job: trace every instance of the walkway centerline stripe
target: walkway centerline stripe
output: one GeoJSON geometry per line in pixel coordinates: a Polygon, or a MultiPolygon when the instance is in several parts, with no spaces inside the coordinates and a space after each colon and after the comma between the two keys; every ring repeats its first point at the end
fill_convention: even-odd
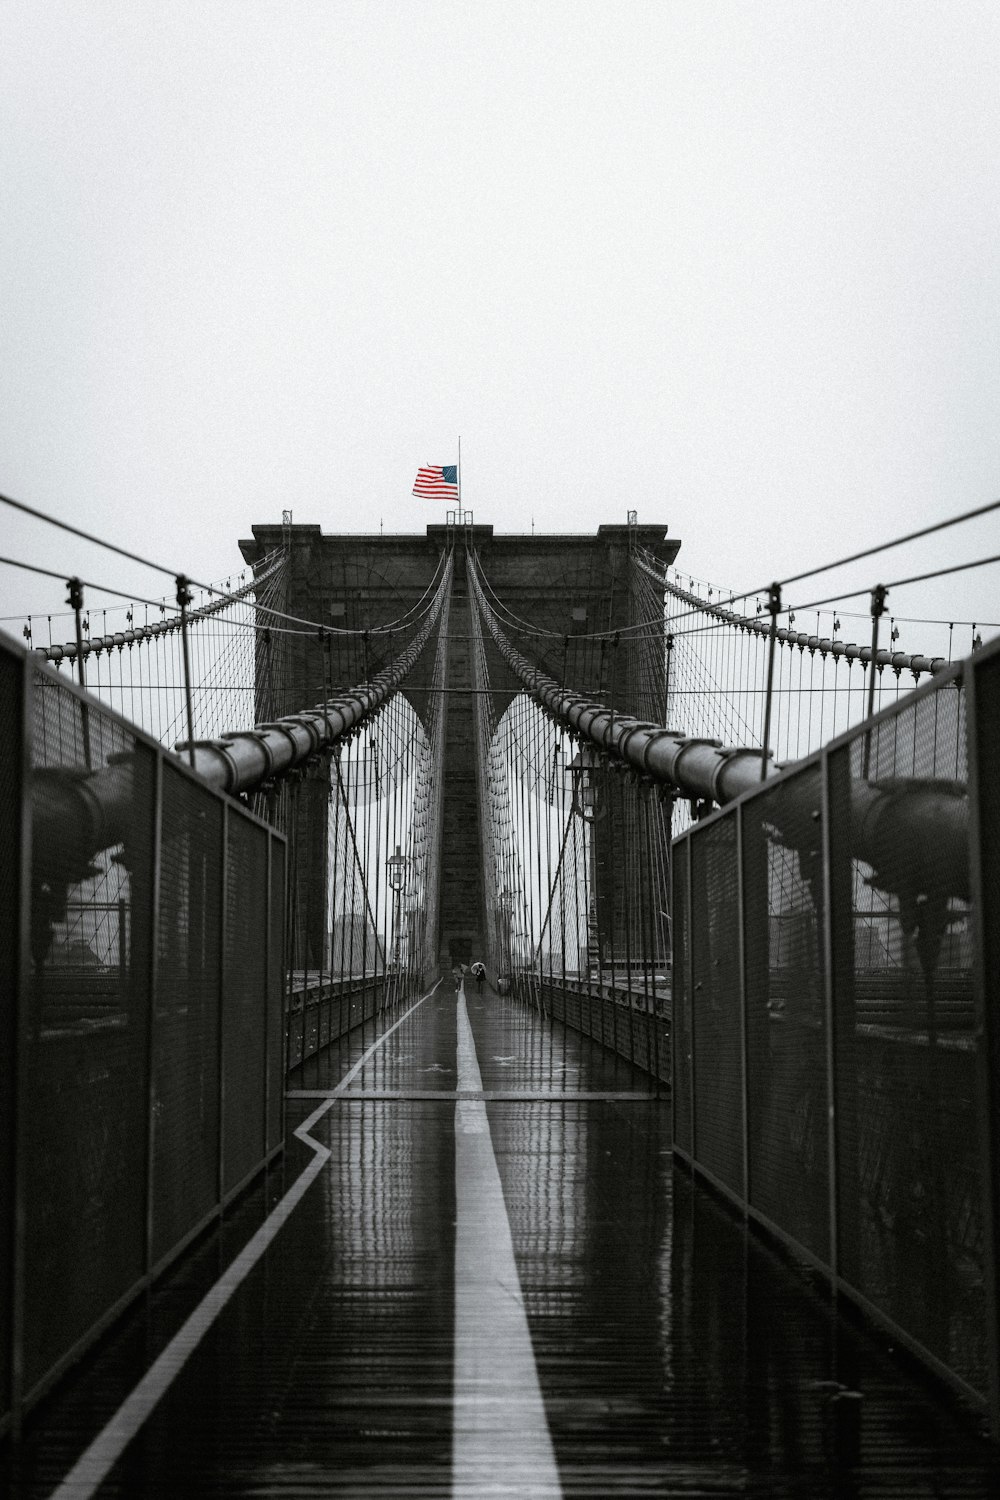
{"type": "Polygon", "coordinates": [[[536,1090],[526,1089],[500,1090],[424,1090],[404,1088],[392,1089],[352,1089],[342,1092],[331,1090],[289,1090],[285,1097],[290,1100],[338,1098],[339,1103],[392,1101],[437,1102],[451,1103],[462,1098],[489,1102],[618,1102],[665,1103],[663,1096],[651,1092],[623,1091],[594,1091],[563,1089],[536,1090]]]}
{"type": "Polygon", "coordinates": [[[196,1307],[133,1390],[53,1492],[49,1500],[89,1500],[145,1422],[223,1309],[278,1233],[330,1157],[331,1151],[309,1133],[384,1042],[433,994],[437,984],[372,1043],[327,1098],[294,1130],[294,1135],[316,1153],[312,1159],[232,1263],[196,1307]]]}
{"type": "MultiPolygon", "coordinates": [[[[484,1102],[480,1098],[458,1097],[455,1107],[456,1175],[455,1335],[452,1498],[458,1500],[503,1496],[526,1500],[557,1500],[562,1490],[544,1407],[503,1193],[484,1102]]],[[[459,1095],[482,1095],[482,1080],[462,986],[457,1001],[457,1066],[459,1095]]]]}

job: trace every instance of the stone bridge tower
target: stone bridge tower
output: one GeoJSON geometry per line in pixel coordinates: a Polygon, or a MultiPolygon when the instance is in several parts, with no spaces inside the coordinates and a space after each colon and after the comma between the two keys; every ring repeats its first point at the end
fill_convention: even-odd
{"type": "MultiPolygon", "coordinates": [[[[364,632],[397,619],[423,598],[443,552],[456,541],[447,659],[439,950],[443,962],[467,962],[485,951],[485,921],[477,781],[471,614],[465,543],[473,542],[493,589],[512,613],[548,636],[525,650],[544,670],[585,692],[594,686],[585,680],[594,654],[589,638],[596,632],[615,632],[636,620],[628,557],[630,544],[636,541],[665,564],[672,561],[681,545],[657,525],[601,525],[595,535],[495,535],[491,525],[456,528],[429,524],[424,535],[327,535],[316,525],[253,525],[253,539],[239,542],[244,557],[251,566],[283,543],[290,551],[286,609],[291,615],[363,634],[329,637],[324,652],[313,630],[292,638],[281,712],[290,713],[324,699],[329,681],[338,690],[358,683],[387,664],[401,648],[387,636],[365,639],[364,632]]],[[[327,781],[321,778],[303,783],[299,829],[300,873],[299,910],[313,913],[304,932],[305,950],[295,962],[315,966],[323,952],[327,781]]],[[[599,924],[607,930],[615,922],[614,847],[622,832],[597,835],[596,880],[599,924]]],[[[489,651],[498,720],[518,688],[493,649],[489,651]]],[[[642,715],[637,686],[625,669],[614,685],[615,709],[642,715]]],[[[425,720],[430,673],[417,667],[407,697],[425,720]]]]}

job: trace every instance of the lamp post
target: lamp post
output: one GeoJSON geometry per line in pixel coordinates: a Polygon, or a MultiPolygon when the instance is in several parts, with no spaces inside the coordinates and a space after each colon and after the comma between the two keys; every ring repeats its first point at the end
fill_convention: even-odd
{"type": "MultiPolygon", "coordinates": [[[[607,814],[607,803],[596,775],[598,764],[597,753],[589,746],[583,745],[568,766],[572,784],[572,811],[586,824],[594,824],[601,821],[607,814]]],[[[584,870],[588,976],[593,977],[595,965],[599,981],[603,978],[603,961],[597,912],[597,881],[595,835],[585,839],[584,846],[586,852],[584,870]]]]}
{"type": "Polygon", "coordinates": [[[497,899],[500,926],[499,961],[499,971],[497,977],[497,986],[499,994],[506,994],[510,987],[513,966],[512,943],[512,923],[514,907],[514,893],[505,888],[499,891],[497,899]]]}
{"type": "Polygon", "coordinates": [[[572,796],[572,811],[585,823],[595,823],[606,817],[607,809],[596,774],[599,765],[597,754],[589,746],[583,745],[566,768],[571,776],[572,796]]]}
{"type": "Polygon", "coordinates": [[[399,970],[400,931],[400,904],[405,884],[408,859],[403,855],[397,843],[394,854],[387,861],[388,882],[394,896],[393,927],[393,953],[392,964],[394,972],[399,970]]]}

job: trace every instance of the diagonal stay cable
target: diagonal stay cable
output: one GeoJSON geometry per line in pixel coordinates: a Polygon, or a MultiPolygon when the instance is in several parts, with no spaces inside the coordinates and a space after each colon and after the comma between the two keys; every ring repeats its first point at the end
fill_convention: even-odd
{"type": "MultiPolygon", "coordinates": [[[[872,546],[849,555],[776,581],[783,588],[807,578],[821,574],[939,532],[978,517],[1000,509],[1000,498],[954,516],[872,546]]],[[[719,607],[760,594],[766,594],[772,585],[769,583],[737,593],[732,593],[726,598],[715,601],[719,607]]],[[[897,583],[922,581],[959,569],[939,569],[927,574],[897,583]]],[[[868,590],[859,590],[852,594],[845,594],[837,597],[853,597],[868,590]]]]}
{"type": "MultiPolygon", "coordinates": [[[[342,804],[347,828],[350,838],[355,868],[360,875],[367,913],[371,923],[376,945],[376,956],[379,952],[379,943],[378,928],[371,902],[365,868],[360,856],[354,825],[342,778],[338,769],[337,778],[339,797],[342,804]]],[[[382,943],[381,954],[383,966],[386,960],[385,948],[382,943]]]]}
{"type": "MultiPolygon", "coordinates": [[[[4,494],[0,494],[0,502],[19,511],[41,520],[57,528],[153,570],[174,577],[183,576],[183,571],[164,566],[114,543],[109,542],[71,524],[4,494]]],[[[190,580],[196,587],[205,588],[209,587],[195,580],[190,580]]]]}
{"type": "MultiPolygon", "coordinates": [[[[715,618],[723,625],[763,638],[770,637],[770,623],[763,618],[739,615],[725,608],[726,604],[703,600],[671,583],[663,582],[668,594],[693,607],[671,617],[672,621],[696,614],[715,618]]],[[[857,659],[866,664],[871,658],[871,646],[858,646],[839,640],[781,627],[774,634],[779,646],[795,646],[818,651],[822,657],[857,659]]],[[[916,675],[936,671],[945,665],[945,659],[917,653],[894,652],[881,647],[875,654],[876,665],[911,670],[916,675]]],[[[996,557],[981,559],[910,578],[896,580],[885,586],[889,589],[1000,560],[996,557]]],[[[833,603],[845,598],[860,597],[871,590],[864,588],[814,601],[797,602],[787,610],[792,613],[833,603]]],[[[679,630],[672,626],[671,632],[675,638],[700,634],[703,627],[698,626],[688,630],[679,630]]],[[[637,567],[651,572],[651,565],[637,556],[637,567]]]]}
{"type": "MultiPolygon", "coordinates": [[[[83,642],[83,655],[87,655],[127,644],[135,644],[181,629],[180,614],[159,619],[150,625],[135,626],[125,631],[99,636],[93,636],[83,642]]],[[[239,589],[214,599],[212,603],[188,611],[186,619],[190,623],[211,618],[221,613],[235,603],[243,601],[284,566],[284,556],[277,556],[268,568],[239,589]]],[[[74,659],[77,652],[76,642],[34,648],[35,652],[51,660],[74,659]]],[[[138,602],[151,602],[139,598],[138,602]]]]}
{"type": "MultiPolygon", "coordinates": [[[[991,565],[1000,562],[1000,554],[995,554],[988,557],[980,558],[919,574],[893,580],[885,585],[886,590],[896,589],[912,584],[931,580],[978,567],[991,565]]],[[[835,603],[842,599],[858,597],[870,591],[866,589],[860,589],[801,604],[796,603],[795,609],[804,609],[819,608],[826,604],[835,603]]]]}
{"type": "MultiPolygon", "coordinates": [[[[167,567],[42,511],[12,497],[0,493],[0,502],[88,542],[153,570],[174,578],[185,577],[188,585],[211,592],[216,592],[211,586],[189,576],[184,571],[167,567]]],[[[326,625],[286,614],[285,618],[313,628],[324,628],[333,635],[359,635],[365,632],[326,625]]],[[[368,634],[382,634],[398,628],[400,623],[420,608],[423,601],[435,586],[433,579],[421,600],[402,616],[400,622],[393,621],[384,626],[374,627],[368,634]]],[[[114,589],[101,590],[121,598],[138,598],[138,596],[114,589]]],[[[31,569],[46,576],[65,578],[65,574],[58,574],[42,568],[31,569]]],[[[14,566],[29,567],[9,559],[0,560],[14,566]]],[[[87,584],[88,587],[99,588],[94,584],[87,584]]],[[[140,602],[154,602],[144,599],[140,602]]]]}
{"type": "Polygon", "coordinates": [[[541,954],[541,945],[549,925],[554,900],[562,868],[569,835],[574,826],[574,814],[570,809],[555,870],[551,878],[545,914],[539,932],[537,946],[537,952],[541,954]]]}

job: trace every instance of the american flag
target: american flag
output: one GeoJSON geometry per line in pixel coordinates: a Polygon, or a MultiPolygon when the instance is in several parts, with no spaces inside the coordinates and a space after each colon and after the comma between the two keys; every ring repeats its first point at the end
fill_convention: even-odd
{"type": "Polygon", "coordinates": [[[412,493],[416,496],[426,498],[451,500],[458,501],[457,465],[447,466],[424,466],[419,469],[412,493]]]}

